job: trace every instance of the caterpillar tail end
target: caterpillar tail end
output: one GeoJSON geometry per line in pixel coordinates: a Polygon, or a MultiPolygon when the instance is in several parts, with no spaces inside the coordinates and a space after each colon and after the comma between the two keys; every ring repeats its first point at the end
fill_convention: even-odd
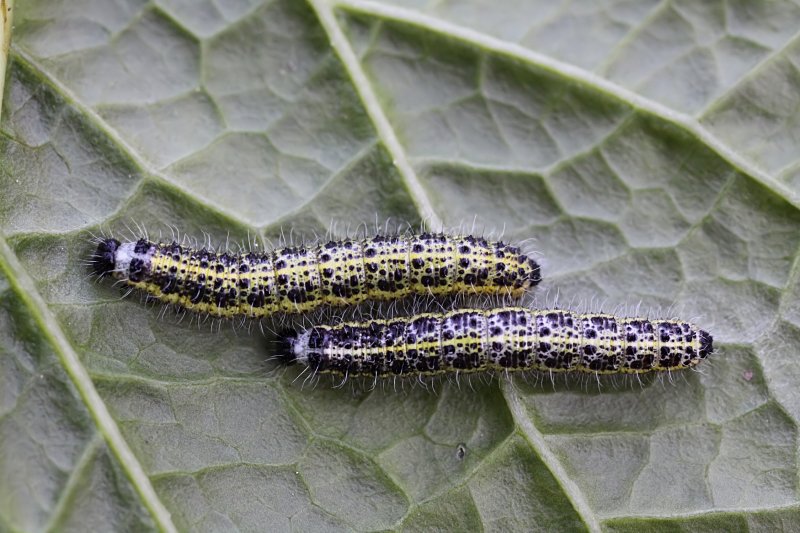
{"type": "Polygon", "coordinates": [[[89,262],[92,273],[98,277],[102,277],[111,273],[115,270],[116,264],[116,251],[121,245],[120,241],[111,238],[102,240],[99,243],[97,249],[90,258],[89,262]]]}
{"type": "Polygon", "coordinates": [[[713,338],[708,332],[704,330],[699,330],[699,336],[700,346],[699,355],[700,359],[705,359],[712,354],[713,350],[713,338]]]}
{"type": "Polygon", "coordinates": [[[528,259],[528,274],[525,280],[527,288],[532,288],[538,285],[542,280],[541,271],[541,267],[536,261],[532,259],[528,259]]]}

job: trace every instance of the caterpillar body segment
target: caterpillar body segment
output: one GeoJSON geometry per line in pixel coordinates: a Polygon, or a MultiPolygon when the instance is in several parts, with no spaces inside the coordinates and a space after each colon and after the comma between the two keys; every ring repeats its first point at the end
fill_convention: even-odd
{"type": "Polygon", "coordinates": [[[282,248],[267,252],[223,253],[183,246],[177,243],[157,243],[144,239],[124,243],[112,238],[101,240],[90,261],[93,272],[99,276],[109,275],[155,299],[189,310],[223,318],[245,317],[258,318],[280,313],[292,314],[312,311],[323,306],[344,306],[357,304],[367,300],[392,300],[414,295],[444,296],[462,294],[496,295],[519,298],[541,281],[540,266],[514,246],[477,237],[424,233],[333,241],[310,247],[298,246],[282,248]]]}
{"type": "Polygon", "coordinates": [[[687,322],[620,317],[604,314],[584,314],[559,310],[536,310],[518,307],[502,307],[491,309],[461,309],[443,313],[428,313],[414,316],[315,326],[305,330],[284,332],[279,339],[281,346],[280,356],[286,361],[307,366],[312,373],[328,373],[346,377],[380,378],[488,371],[511,371],[578,372],[605,374],[640,373],[672,371],[694,367],[713,352],[713,340],[710,334],[687,322]]]}

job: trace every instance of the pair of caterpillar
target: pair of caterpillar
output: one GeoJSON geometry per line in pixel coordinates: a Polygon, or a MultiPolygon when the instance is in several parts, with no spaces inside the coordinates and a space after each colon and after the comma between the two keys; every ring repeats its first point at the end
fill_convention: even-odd
{"type": "MultiPolygon", "coordinates": [[[[541,281],[540,265],[513,246],[477,237],[424,233],[333,241],[312,247],[299,246],[276,249],[269,252],[225,253],[149,241],[121,242],[115,239],[102,239],[90,261],[94,273],[100,277],[108,275],[165,303],[222,318],[253,317],[309,312],[324,306],[347,306],[370,300],[394,300],[415,295],[451,296],[463,293],[506,296],[517,300],[541,281]]],[[[552,372],[641,373],[692,368],[713,352],[712,335],[687,322],[620,317],[555,310],[536,310],[518,307],[499,307],[488,309],[470,309],[311,327],[303,331],[288,331],[280,335],[282,359],[304,365],[314,372],[348,376],[393,377],[433,375],[457,372],[536,370],[552,372]]]]}

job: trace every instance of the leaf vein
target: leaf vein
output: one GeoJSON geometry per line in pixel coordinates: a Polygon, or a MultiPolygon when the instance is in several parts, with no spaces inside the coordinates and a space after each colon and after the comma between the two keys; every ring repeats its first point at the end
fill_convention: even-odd
{"type": "Polygon", "coordinates": [[[548,71],[606,94],[641,111],[677,125],[692,134],[730,164],[782,197],[794,206],[800,208],[800,196],[775,178],[755,165],[719,139],[692,116],[674,110],[662,104],[638,94],[585,69],[557,60],[514,43],[510,43],[469,28],[454,24],[407,9],[385,5],[369,0],[330,0],[343,9],[411,25],[456,39],[486,51],[514,59],[548,71]]]}
{"type": "Polygon", "coordinates": [[[511,382],[505,380],[501,385],[502,391],[514,420],[539,457],[552,473],[557,483],[564,489],[564,493],[570,501],[577,514],[583,519],[590,531],[599,533],[602,529],[600,521],[590,506],[583,493],[576,484],[569,476],[561,463],[545,441],[541,432],[537,429],[529,418],[511,382]]]}
{"type": "Polygon", "coordinates": [[[333,48],[341,61],[375,128],[378,135],[391,156],[423,219],[435,228],[443,228],[443,223],[433,208],[429,198],[409,161],[407,156],[375,93],[369,80],[348,40],[336,19],[333,9],[335,5],[326,0],[309,0],[309,4],[316,13],[321,25],[327,33],[333,48]]]}
{"type": "Polygon", "coordinates": [[[160,530],[172,533],[177,531],[166,508],[160,500],[143,468],[123,437],[118,426],[94,385],[87,371],[83,366],[78,355],[68,340],[55,317],[38,291],[34,282],[27,273],[4,238],[0,236],[0,267],[6,274],[10,284],[29,310],[33,318],[38,324],[44,336],[50,343],[106,442],[116,457],[145,506],[149,511],[160,530]]]}

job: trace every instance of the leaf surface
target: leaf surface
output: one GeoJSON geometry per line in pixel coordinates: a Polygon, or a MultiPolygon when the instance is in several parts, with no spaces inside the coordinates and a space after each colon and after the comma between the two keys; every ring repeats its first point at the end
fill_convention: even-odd
{"type": "Polygon", "coordinates": [[[16,32],[7,58],[0,143],[0,530],[317,530],[324,529],[557,530],[792,529],[800,526],[797,449],[800,326],[798,153],[800,7],[791,2],[513,1],[499,3],[343,0],[107,1],[4,0],[16,32]],[[183,233],[224,243],[353,231],[389,220],[472,229],[519,241],[533,237],[545,269],[536,304],[681,316],[695,320],[714,334],[717,353],[699,372],[638,381],[535,378],[435,382],[435,390],[386,383],[374,390],[302,386],[296,371],[276,368],[269,333],[174,318],[91,279],[83,265],[96,233],[183,233]]]}

